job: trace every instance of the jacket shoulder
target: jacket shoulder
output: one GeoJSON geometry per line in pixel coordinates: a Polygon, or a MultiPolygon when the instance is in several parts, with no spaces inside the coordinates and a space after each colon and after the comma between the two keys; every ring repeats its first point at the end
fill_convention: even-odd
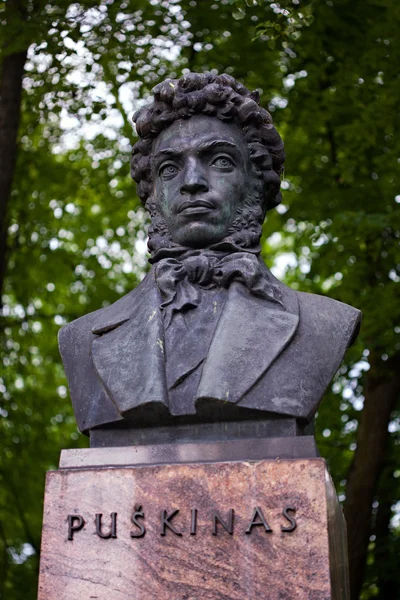
{"type": "Polygon", "coordinates": [[[360,329],[362,317],[361,311],[349,305],[326,296],[303,292],[297,292],[299,302],[301,319],[308,323],[313,322],[318,328],[321,334],[332,336],[341,340],[345,348],[349,347],[356,339],[360,329]]]}
{"type": "Polygon", "coordinates": [[[146,291],[152,283],[153,279],[150,271],[138,286],[110,305],[87,314],[67,324],[59,330],[59,339],[60,349],[67,341],[69,342],[75,338],[79,338],[81,342],[87,338],[92,339],[92,334],[101,334],[110,331],[124,322],[132,316],[132,305],[141,296],[145,296],[146,291]]]}
{"type": "Polygon", "coordinates": [[[59,349],[68,383],[70,395],[78,427],[81,432],[86,433],[92,428],[99,425],[120,420],[121,416],[109,397],[98,376],[93,363],[91,354],[93,341],[97,337],[93,331],[94,326],[110,307],[106,307],[85,315],[67,324],[60,330],[58,335],[59,349]]]}
{"type": "Polygon", "coordinates": [[[150,272],[137,287],[111,305],[87,314],[65,325],[59,332],[59,348],[64,368],[67,378],[72,402],[79,429],[83,432],[100,425],[120,420],[122,416],[104,388],[96,370],[92,358],[92,343],[98,336],[114,329],[132,317],[133,306],[138,306],[138,302],[145,301],[147,297],[146,290],[150,290],[154,280],[150,272]]]}
{"type": "Polygon", "coordinates": [[[361,323],[361,312],[353,307],[328,297],[292,290],[298,302],[299,314],[298,328],[291,341],[270,368],[241,403],[242,406],[270,411],[310,420],[315,413],[326,389],[339,367],[348,347],[356,338],[361,323]]]}
{"type": "Polygon", "coordinates": [[[61,353],[69,348],[71,343],[75,343],[78,342],[78,337],[82,343],[87,338],[92,338],[92,330],[93,324],[97,322],[97,319],[105,309],[98,309],[68,323],[61,328],[58,333],[59,348],[61,353]]]}

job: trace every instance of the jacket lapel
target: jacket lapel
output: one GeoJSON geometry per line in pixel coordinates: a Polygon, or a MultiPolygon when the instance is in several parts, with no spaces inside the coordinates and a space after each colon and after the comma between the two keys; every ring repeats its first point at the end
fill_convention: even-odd
{"type": "Polygon", "coordinates": [[[150,272],[138,287],[118,302],[102,312],[101,317],[92,330],[97,336],[92,343],[92,354],[94,365],[105,388],[121,414],[125,414],[140,405],[155,402],[168,406],[164,364],[164,345],[162,319],[159,308],[160,298],[153,277],[153,272],[150,272]]]}
{"type": "Polygon", "coordinates": [[[289,343],[297,328],[299,319],[296,293],[282,285],[284,310],[273,303],[250,294],[244,287],[234,282],[229,289],[227,301],[220,319],[205,362],[201,379],[197,393],[197,399],[212,399],[234,403],[238,403],[245,393],[252,387],[289,343]]]}
{"type": "MultiPolygon", "coordinates": [[[[98,320],[92,330],[96,336],[92,344],[92,357],[97,372],[107,392],[121,413],[125,414],[138,406],[152,402],[161,403],[168,407],[168,395],[165,375],[163,326],[161,313],[159,308],[161,301],[152,270],[138,287],[115,304],[99,312],[98,320]]],[[[232,283],[229,289],[228,297],[205,360],[196,399],[214,399],[236,404],[260,378],[289,343],[297,329],[299,318],[298,300],[295,292],[280,283],[285,311],[273,303],[250,294],[240,283],[232,283]]]]}

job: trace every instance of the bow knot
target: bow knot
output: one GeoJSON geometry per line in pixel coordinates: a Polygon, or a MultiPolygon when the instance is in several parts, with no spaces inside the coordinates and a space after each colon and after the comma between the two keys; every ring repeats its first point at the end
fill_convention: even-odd
{"type": "Polygon", "coordinates": [[[278,288],[264,276],[257,258],[253,254],[245,252],[238,252],[226,254],[216,253],[208,254],[203,251],[197,251],[179,260],[175,258],[163,258],[156,264],[155,273],[155,280],[163,299],[161,309],[165,311],[166,327],[170,324],[173,312],[181,311],[197,307],[200,302],[200,293],[199,288],[208,289],[217,287],[228,288],[233,281],[237,281],[246,287],[251,294],[276,302],[282,305],[278,288]]]}
{"type": "Polygon", "coordinates": [[[202,287],[214,286],[213,277],[214,279],[214,269],[210,258],[204,254],[200,254],[195,256],[190,256],[184,260],[182,264],[184,269],[186,270],[187,277],[190,282],[196,284],[196,283],[202,287]]]}

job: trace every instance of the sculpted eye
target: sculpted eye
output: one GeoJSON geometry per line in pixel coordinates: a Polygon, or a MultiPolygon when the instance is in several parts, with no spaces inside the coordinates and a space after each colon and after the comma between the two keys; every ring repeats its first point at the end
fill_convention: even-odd
{"type": "Polygon", "coordinates": [[[220,169],[227,169],[233,166],[233,163],[231,159],[225,156],[221,156],[219,157],[218,157],[213,161],[212,166],[213,166],[220,169]]]}
{"type": "Polygon", "coordinates": [[[177,166],[171,163],[167,163],[160,167],[159,174],[161,177],[168,178],[174,177],[178,172],[179,170],[177,166]]]}

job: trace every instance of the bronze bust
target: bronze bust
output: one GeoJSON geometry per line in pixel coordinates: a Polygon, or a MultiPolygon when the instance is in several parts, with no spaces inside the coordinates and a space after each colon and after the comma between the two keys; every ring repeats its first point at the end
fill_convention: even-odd
{"type": "Polygon", "coordinates": [[[152,268],[137,288],[113,304],[66,325],[60,332],[60,347],[79,429],[86,433],[122,425],[126,428],[261,418],[290,418],[304,424],[310,423],[325,390],[359,329],[360,311],[327,297],[294,291],[275,279],[260,257],[259,243],[264,215],[281,201],[280,180],[285,157],[283,143],[273,125],[270,114],[259,105],[258,92],[251,92],[229,75],[188,73],[178,80],[167,80],[154,88],[154,100],[134,115],[139,141],[133,146],[132,173],[140,198],[150,213],[149,246],[152,268]]]}

